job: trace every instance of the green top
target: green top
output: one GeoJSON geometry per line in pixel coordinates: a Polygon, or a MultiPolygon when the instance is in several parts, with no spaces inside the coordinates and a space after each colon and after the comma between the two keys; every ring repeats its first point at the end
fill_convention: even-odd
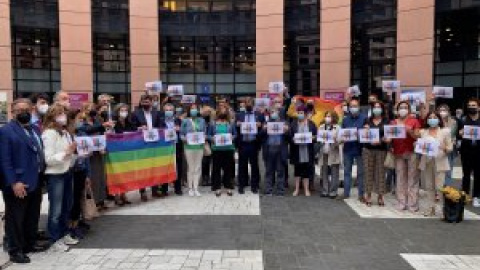
{"type": "MultiPolygon", "coordinates": [[[[216,124],[215,126],[215,130],[213,135],[218,134],[223,134],[230,133],[229,129],[229,125],[226,123],[224,124],[216,124]]],[[[213,151],[224,151],[235,150],[233,143],[230,145],[220,146],[216,146],[214,142],[215,141],[213,141],[212,150],[213,151]]],[[[214,137],[211,139],[214,140],[214,137]]]]}
{"type": "MultiPolygon", "coordinates": [[[[204,131],[204,124],[201,123],[198,117],[194,117],[196,118],[191,118],[191,120],[187,119],[188,120],[183,122],[186,123],[186,126],[189,127],[191,132],[200,132],[204,131]]],[[[203,150],[204,148],[204,144],[194,145],[190,145],[186,142],[184,148],[190,150],[203,150]]]]}

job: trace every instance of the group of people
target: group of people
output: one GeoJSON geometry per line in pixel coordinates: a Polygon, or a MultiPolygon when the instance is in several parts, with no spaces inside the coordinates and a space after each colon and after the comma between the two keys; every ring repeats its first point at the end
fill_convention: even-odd
{"type": "MultiPolygon", "coordinates": [[[[320,196],[332,198],[349,198],[351,189],[353,164],[357,165],[356,182],[359,200],[370,208],[373,204],[373,193],[377,194],[377,205],[384,206],[384,195],[395,186],[398,210],[419,211],[419,186],[428,192],[428,216],[435,215],[435,205],[440,199],[438,188],[452,183],[452,168],[457,153],[461,154],[463,174],[462,189],[469,194],[472,171],[474,176],[473,205],[480,208],[480,166],[475,166],[480,156],[480,147],[477,142],[463,138],[463,125],[480,126],[478,99],[469,99],[466,105],[466,115],[452,116],[448,105],[422,104],[415,112],[407,101],[382,103],[376,95],[370,95],[368,112],[362,112],[359,100],[353,97],[343,103],[343,114],[339,115],[335,110],[323,112],[323,121],[317,126],[311,119],[317,113],[311,100],[291,100],[287,95],[275,97],[269,108],[257,108],[252,97],[240,101],[236,112],[225,99],[218,100],[215,106],[182,103],[171,97],[161,100],[147,93],[141,96],[138,107],[132,108],[126,104],[113,105],[110,96],[100,95],[97,103],[86,103],[79,109],[71,108],[68,92],[59,91],[50,105],[48,95],[38,94],[29,99],[17,99],[12,104],[12,120],[0,129],[0,167],[3,198],[5,202],[5,245],[13,262],[22,263],[31,262],[27,254],[52,248],[58,251],[68,251],[70,245],[76,245],[90,229],[82,214],[82,203],[86,188],[93,190],[93,197],[99,210],[105,209],[109,200],[120,206],[131,204],[126,194],[108,195],[105,173],[105,151],[94,152],[89,156],[77,156],[75,136],[86,136],[154,129],[172,129],[178,132],[175,151],[177,178],[174,183],[149,187],[152,198],[168,197],[171,185],[176,195],[182,195],[186,185],[189,196],[201,196],[199,185],[209,185],[216,196],[233,196],[236,174],[238,194],[244,194],[248,186],[254,195],[260,192],[260,158],[265,164],[264,196],[284,196],[288,187],[289,163],[293,165],[295,184],[293,196],[298,196],[302,189],[306,196],[310,196],[315,184],[315,167],[319,166],[321,179],[320,196]],[[374,128],[380,130],[380,141],[373,143],[361,143],[357,141],[343,141],[337,136],[342,128],[374,128]],[[414,153],[414,144],[419,137],[438,141],[441,150],[437,157],[432,158],[414,153]],[[39,234],[39,220],[43,191],[48,194],[49,206],[47,226],[48,237],[39,234]],[[387,139],[384,135],[384,126],[390,124],[406,126],[406,139],[387,139]],[[336,140],[328,143],[316,142],[318,130],[332,130],[336,140]],[[204,133],[205,143],[189,143],[189,133],[204,133]],[[214,137],[221,134],[230,134],[232,144],[216,144],[214,137]],[[295,138],[298,133],[309,133],[314,137],[311,142],[299,143],[295,138]],[[281,123],[282,130],[272,133],[268,127],[270,122],[281,123]],[[338,196],[341,167],[344,173],[343,196],[338,196]],[[244,123],[251,123],[257,130],[247,133],[241,128],[244,123]],[[235,171],[235,153],[238,153],[238,172],[235,171]],[[287,110],[291,102],[294,112],[287,110]]],[[[142,201],[148,201],[147,188],[139,190],[142,201]]]]}

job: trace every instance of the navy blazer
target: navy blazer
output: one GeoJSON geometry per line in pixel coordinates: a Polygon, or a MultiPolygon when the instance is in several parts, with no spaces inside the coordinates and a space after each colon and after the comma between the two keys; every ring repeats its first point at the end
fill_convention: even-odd
{"type": "MultiPolygon", "coordinates": [[[[137,128],[141,127],[142,126],[147,126],[147,122],[145,117],[144,110],[140,108],[137,108],[132,114],[131,121],[133,125],[137,128]]],[[[157,110],[153,109],[151,110],[152,120],[152,127],[155,128],[160,128],[160,114],[157,110]]]]}
{"type": "MultiPolygon", "coordinates": [[[[265,122],[265,119],[264,115],[258,112],[252,112],[255,116],[255,122],[258,122],[262,124],[265,122]]],[[[247,112],[239,112],[236,117],[236,122],[245,122],[245,120],[247,112]]],[[[240,127],[237,126],[237,134],[239,134],[239,136],[237,138],[239,143],[241,143],[243,140],[243,136],[240,131],[240,127]]],[[[261,136],[260,136],[262,128],[260,126],[258,129],[256,139],[257,137],[257,143],[261,143],[260,138],[261,140],[261,136]]]]}
{"type": "MultiPolygon", "coordinates": [[[[11,186],[16,182],[21,182],[28,186],[27,191],[30,192],[34,191],[37,187],[39,183],[39,175],[40,165],[37,158],[37,151],[43,151],[40,149],[36,149],[32,141],[28,136],[22,126],[16,120],[12,120],[0,129],[0,167],[4,180],[4,190],[12,192],[11,186]]],[[[33,128],[33,130],[41,141],[41,136],[37,128],[33,128]]]]}

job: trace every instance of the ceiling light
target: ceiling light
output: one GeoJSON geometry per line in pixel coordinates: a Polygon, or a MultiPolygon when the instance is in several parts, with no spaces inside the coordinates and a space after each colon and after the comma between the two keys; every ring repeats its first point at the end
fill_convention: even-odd
{"type": "Polygon", "coordinates": [[[451,28],[446,28],[445,30],[446,32],[450,32],[451,30],[451,28]]]}

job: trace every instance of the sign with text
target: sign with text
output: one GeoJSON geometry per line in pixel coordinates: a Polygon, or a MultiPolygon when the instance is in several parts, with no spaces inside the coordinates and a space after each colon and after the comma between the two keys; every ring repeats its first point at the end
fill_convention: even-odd
{"type": "Polygon", "coordinates": [[[232,139],[232,134],[230,133],[226,133],[222,134],[216,134],[214,137],[214,141],[216,146],[230,146],[233,144],[232,139]]]}
{"type": "Polygon", "coordinates": [[[463,131],[463,138],[466,139],[475,141],[480,139],[480,127],[477,126],[465,125],[463,131]]]}
{"type": "Polygon", "coordinates": [[[176,141],[177,139],[177,134],[175,130],[175,129],[171,128],[173,129],[164,129],[164,133],[165,141],[169,142],[172,141],[176,141]]]}
{"type": "Polygon", "coordinates": [[[194,104],[196,101],[196,95],[183,95],[181,101],[182,104],[194,104]]]}
{"type": "Polygon", "coordinates": [[[360,143],[376,143],[380,142],[380,133],[378,128],[370,128],[368,129],[359,129],[358,132],[359,139],[360,143]]]}
{"type": "Polygon", "coordinates": [[[354,86],[349,87],[347,91],[347,93],[351,95],[351,96],[355,96],[357,97],[361,95],[361,93],[360,89],[358,85],[354,85],[354,86]]]}
{"type": "Polygon", "coordinates": [[[270,98],[255,98],[255,107],[262,108],[268,108],[270,105],[270,98]]]}
{"type": "Polygon", "coordinates": [[[69,93],[70,108],[75,109],[81,109],[84,103],[86,103],[89,101],[89,97],[88,93],[69,93]]]}
{"type": "Polygon", "coordinates": [[[385,92],[394,92],[400,90],[401,86],[401,85],[400,81],[394,80],[385,80],[387,81],[382,81],[382,90],[385,92]]]}
{"type": "Polygon", "coordinates": [[[205,134],[202,132],[194,132],[190,133],[187,133],[186,137],[188,146],[189,145],[201,145],[205,143],[205,134]]]}
{"type": "Polygon", "coordinates": [[[279,94],[283,93],[284,89],[284,82],[278,81],[280,82],[269,82],[269,93],[279,94]]]}
{"type": "Polygon", "coordinates": [[[149,82],[145,83],[145,87],[147,91],[155,93],[161,93],[163,90],[163,86],[162,81],[152,81],[154,82],[149,82]]]}
{"type": "Polygon", "coordinates": [[[385,138],[390,139],[402,139],[406,138],[406,127],[403,125],[385,125],[384,128],[384,134],[385,138]]]}
{"type": "Polygon", "coordinates": [[[82,137],[75,137],[75,141],[77,144],[77,153],[79,157],[87,156],[91,153],[93,144],[92,139],[91,137],[86,137],[88,136],[82,137]]]}
{"type": "Polygon", "coordinates": [[[182,85],[169,85],[167,89],[167,94],[171,96],[180,96],[184,94],[184,86],[182,85]]]}
{"type": "Polygon", "coordinates": [[[325,100],[337,101],[341,102],[341,101],[345,100],[345,93],[343,92],[325,92],[324,97],[325,100]]]}
{"type": "Polygon", "coordinates": [[[338,136],[341,141],[346,142],[353,142],[358,140],[358,130],[355,128],[347,128],[343,129],[340,129],[339,132],[338,136]]]}
{"type": "Polygon", "coordinates": [[[440,145],[438,141],[421,138],[420,138],[416,141],[415,146],[415,153],[428,156],[429,157],[435,157],[438,155],[439,151],[439,147],[440,145]]]}
{"type": "Polygon", "coordinates": [[[158,129],[152,129],[148,130],[143,130],[143,135],[145,143],[146,142],[156,142],[160,140],[158,129]]]}
{"type": "Polygon", "coordinates": [[[443,98],[452,99],[453,97],[453,87],[448,87],[437,86],[433,87],[433,94],[435,97],[436,98],[443,98]]]}
{"type": "Polygon", "coordinates": [[[280,135],[284,133],[284,128],[285,126],[284,122],[268,122],[267,125],[267,134],[270,135],[280,135]]]}
{"type": "Polygon", "coordinates": [[[317,141],[323,143],[334,143],[335,141],[335,135],[333,130],[329,130],[319,129],[317,133],[317,141]]]}
{"type": "Polygon", "coordinates": [[[308,144],[312,143],[313,139],[313,136],[311,132],[306,132],[302,133],[295,133],[294,136],[294,143],[297,144],[308,144]]]}
{"type": "Polygon", "coordinates": [[[407,89],[402,91],[400,96],[400,100],[409,102],[411,106],[417,107],[421,104],[426,102],[426,94],[424,90],[416,89],[407,89]]]}
{"type": "Polygon", "coordinates": [[[98,135],[96,136],[91,136],[92,142],[92,146],[91,150],[92,152],[97,151],[104,151],[106,148],[106,136],[104,135],[98,135]]]}
{"type": "Polygon", "coordinates": [[[250,135],[256,135],[258,130],[257,129],[257,123],[255,122],[242,122],[241,125],[241,134],[250,135]]]}

